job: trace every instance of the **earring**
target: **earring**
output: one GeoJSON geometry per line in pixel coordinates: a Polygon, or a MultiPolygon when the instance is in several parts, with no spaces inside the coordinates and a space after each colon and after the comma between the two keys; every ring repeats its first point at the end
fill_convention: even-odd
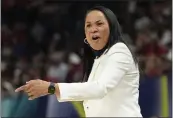
{"type": "Polygon", "coordinates": [[[88,43],[86,39],[85,37],[84,42],[85,44],[89,44],[88,43]]]}

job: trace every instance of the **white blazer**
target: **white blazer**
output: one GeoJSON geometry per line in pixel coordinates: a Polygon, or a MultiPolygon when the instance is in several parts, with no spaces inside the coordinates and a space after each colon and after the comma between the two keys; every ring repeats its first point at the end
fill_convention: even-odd
{"type": "Polygon", "coordinates": [[[94,60],[94,62],[92,70],[88,79],[88,82],[80,83],[58,83],[60,91],[60,97],[58,97],[59,102],[72,101],[84,101],[83,103],[86,116],[87,117],[142,117],[138,103],[139,89],[138,91],[139,85],[139,75],[138,66],[136,65],[135,64],[133,60],[132,55],[127,46],[123,43],[116,43],[116,44],[112,46],[108,52],[103,54],[102,56],[97,59],[94,60]]]}

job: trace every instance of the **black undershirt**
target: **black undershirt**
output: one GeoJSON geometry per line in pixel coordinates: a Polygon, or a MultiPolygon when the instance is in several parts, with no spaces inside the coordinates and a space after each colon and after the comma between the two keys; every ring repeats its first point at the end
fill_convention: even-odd
{"type": "Polygon", "coordinates": [[[94,50],[92,47],[92,51],[93,51],[95,56],[99,58],[104,52],[107,48],[108,47],[108,43],[103,49],[99,50],[94,50]]]}

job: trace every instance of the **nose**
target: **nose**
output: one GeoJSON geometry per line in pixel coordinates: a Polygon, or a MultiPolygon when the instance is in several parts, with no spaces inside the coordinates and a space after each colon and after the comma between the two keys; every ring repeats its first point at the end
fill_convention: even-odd
{"type": "Polygon", "coordinates": [[[93,27],[95,26],[91,27],[91,28],[90,32],[93,33],[98,32],[98,31],[97,27],[93,27]]]}

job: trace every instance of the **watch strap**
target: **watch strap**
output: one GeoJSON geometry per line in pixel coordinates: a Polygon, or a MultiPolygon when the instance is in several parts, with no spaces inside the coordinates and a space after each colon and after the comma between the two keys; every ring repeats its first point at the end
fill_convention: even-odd
{"type": "Polygon", "coordinates": [[[51,86],[55,87],[55,83],[51,82],[50,81],[50,86],[51,86]]]}

